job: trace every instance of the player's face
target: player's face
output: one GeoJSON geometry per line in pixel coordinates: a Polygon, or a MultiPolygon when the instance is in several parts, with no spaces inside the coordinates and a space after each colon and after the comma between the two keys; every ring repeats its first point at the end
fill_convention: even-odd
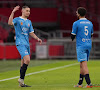
{"type": "Polygon", "coordinates": [[[22,13],[25,17],[29,17],[30,13],[30,8],[24,8],[26,9],[22,9],[22,13]]]}

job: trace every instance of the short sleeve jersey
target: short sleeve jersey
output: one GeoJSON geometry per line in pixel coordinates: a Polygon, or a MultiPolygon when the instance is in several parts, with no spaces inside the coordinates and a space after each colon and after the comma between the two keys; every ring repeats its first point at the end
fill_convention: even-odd
{"type": "Polygon", "coordinates": [[[33,29],[31,21],[29,19],[25,19],[21,17],[17,17],[13,19],[14,29],[15,27],[16,41],[16,45],[25,45],[29,46],[29,33],[35,32],[34,31],[34,29],[33,29]]]}
{"type": "Polygon", "coordinates": [[[82,18],[78,20],[73,23],[72,32],[71,34],[76,35],[76,47],[84,47],[82,48],[87,47],[91,47],[92,43],[91,38],[91,34],[93,34],[93,26],[92,22],[86,19],[86,18],[82,18]]]}

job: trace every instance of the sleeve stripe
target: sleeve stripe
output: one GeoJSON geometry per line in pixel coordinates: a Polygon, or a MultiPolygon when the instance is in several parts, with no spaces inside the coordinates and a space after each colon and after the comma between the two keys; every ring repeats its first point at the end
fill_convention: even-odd
{"type": "Polygon", "coordinates": [[[93,34],[94,33],[90,34],[93,35],[93,34]]]}
{"type": "Polygon", "coordinates": [[[31,33],[35,31],[30,31],[32,32],[28,32],[31,33]]]}
{"type": "Polygon", "coordinates": [[[71,33],[73,35],[77,35],[75,33],[71,33]]]}

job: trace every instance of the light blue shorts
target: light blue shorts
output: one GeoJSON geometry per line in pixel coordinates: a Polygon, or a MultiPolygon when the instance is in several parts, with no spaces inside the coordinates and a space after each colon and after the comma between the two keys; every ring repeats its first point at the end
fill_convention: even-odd
{"type": "Polygon", "coordinates": [[[21,56],[21,58],[22,60],[24,56],[29,55],[30,55],[30,46],[22,45],[17,45],[17,49],[19,52],[21,56]]]}
{"type": "Polygon", "coordinates": [[[88,61],[91,49],[87,49],[77,48],[77,56],[78,62],[87,61],[88,61]]]}

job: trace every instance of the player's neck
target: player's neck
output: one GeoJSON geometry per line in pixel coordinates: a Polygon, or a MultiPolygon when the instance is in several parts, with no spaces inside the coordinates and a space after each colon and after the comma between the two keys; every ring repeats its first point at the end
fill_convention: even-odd
{"type": "Polygon", "coordinates": [[[84,18],[85,18],[85,16],[83,17],[79,17],[79,19],[84,18]]]}
{"type": "Polygon", "coordinates": [[[26,18],[23,14],[21,17],[25,19],[27,19],[27,16],[26,18]]]}

